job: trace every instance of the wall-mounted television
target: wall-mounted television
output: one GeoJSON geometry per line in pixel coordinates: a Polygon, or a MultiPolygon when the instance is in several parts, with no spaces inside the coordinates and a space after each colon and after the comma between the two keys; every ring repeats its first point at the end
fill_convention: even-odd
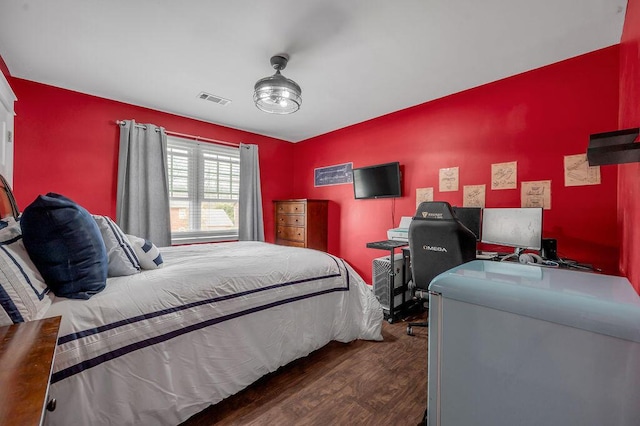
{"type": "Polygon", "coordinates": [[[400,167],[399,162],[388,163],[375,165],[353,169],[353,186],[355,199],[386,198],[401,196],[401,186],[400,167]]]}

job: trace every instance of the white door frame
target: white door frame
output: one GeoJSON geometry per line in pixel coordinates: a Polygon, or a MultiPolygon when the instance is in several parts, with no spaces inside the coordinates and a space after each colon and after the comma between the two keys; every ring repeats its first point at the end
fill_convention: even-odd
{"type": "Polygon", "coordinates": [[[0,172],[11,186],[13,186],[13,167],[14,145],[14,117],[15,115],[14,104],[17,99],[8,82],[3,73],[0,71],[0,172]]]}

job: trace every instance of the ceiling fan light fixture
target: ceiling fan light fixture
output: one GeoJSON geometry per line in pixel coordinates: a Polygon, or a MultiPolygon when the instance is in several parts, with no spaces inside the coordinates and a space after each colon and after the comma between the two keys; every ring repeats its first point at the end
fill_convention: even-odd
{"type": "Polygon", "coordinates": [[[285,68],[288,61],[288,55],[281,54],[271,57],[271,63],[276,72],[274,75],[260,79],[254,86],[254,101],[257,108],[268,113],[277,114],[290,114],[297,111],[300,107],[302,102],[300,86],[292,80],[283,76],[280,71],[285,68]]]}

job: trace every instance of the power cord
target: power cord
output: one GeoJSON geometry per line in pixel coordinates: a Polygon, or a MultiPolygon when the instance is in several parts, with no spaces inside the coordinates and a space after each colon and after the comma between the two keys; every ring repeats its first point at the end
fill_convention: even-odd
{"type": "Polygon", "coordinates": [[[395,227],[395,198],[391,198],[391,219],[392,223],[391,225],[391,229],[394,229],[395,227]]]}
{"type": "Polygon", "coordinates": [[[572,268],[580,270],[602,272],[602,269],[598,268],[588,265],[581,264],[574,260],[570,259],[558,259],[558,264],[567,268],[572,268]]]}

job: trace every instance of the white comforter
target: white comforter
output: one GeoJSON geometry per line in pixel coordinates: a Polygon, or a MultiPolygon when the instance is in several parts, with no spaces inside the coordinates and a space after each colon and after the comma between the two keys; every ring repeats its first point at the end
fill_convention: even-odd
{"type": "Polygon", "coordinates": [[[57,409],[46,417],[47,425],[163,425],[175,425],[207,407],[241,390],[262,376],[335,340],[345,342],[357,339],[381,340],[382,308],[364,282],[343,260],[319,251],[286,247],[256,241],[165,248],[161,251],[166,265],[162,268],[130,276],[109,279],[105,290],[88,300],[56,299],[46,316],[63,315],[50,393],[58,402],[57,409]]]}

